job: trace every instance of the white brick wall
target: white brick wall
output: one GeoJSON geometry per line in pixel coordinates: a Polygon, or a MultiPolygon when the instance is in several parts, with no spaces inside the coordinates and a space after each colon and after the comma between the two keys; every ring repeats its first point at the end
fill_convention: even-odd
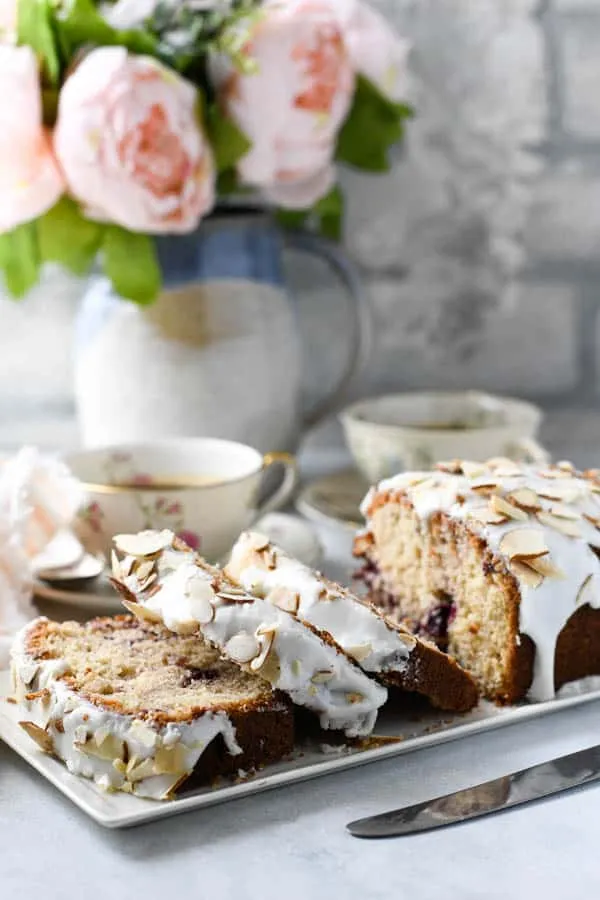
{"type": "MultiPolygon", "coordinates": [[[[418,117],[392,174],[380,179],[347,172],[343,178],[349,193],[348,246],[362,268],[375,311],[380,345],[363,390],[443,385],[473,385],[561,401],[595,400],[595,383],[600,391],[595,339],[600,288],[600,0],[376,0],[413,41],[412,82],[418,117]]],[[[71,325],[78,286],[53,278],[19,307],[0,299],[0,415],[17,416],[17,433],[29,436],[28,417],[62,415],[66,423],[72,413],[70,370],[71,325]]],[[[339,337],[345,314],[336,291],[320,289],[322,271],[303,263],[289,268],[301,291],[299,307],[308,341],[310,382],[313,389],[333,379],[342,354],[339,337]]]]}

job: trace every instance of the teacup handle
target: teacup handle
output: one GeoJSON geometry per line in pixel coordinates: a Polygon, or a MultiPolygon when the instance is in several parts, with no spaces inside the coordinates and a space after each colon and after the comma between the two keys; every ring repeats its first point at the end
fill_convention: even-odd
{"type": "Polygon", "coordinates": [[[274,466],[281,466],[284,471],[282,482],[272,495],[262,503],[256,511],[256,518],[261,518],[264,514],[282,508],[292,497],[299,481],[299,474],[296,460],[293,455],[283,452],[271,452],[265,454],[263,458],[263,475],[274,466]]]}
{"type": "Polygon", "coordinates": [[[550,455],[547,450],[540,445],[534,438],[528,437],[523,437],[517,439],[514,443],[515,448],[522,456],[521,458],[525,461],[543,465],[547,465],[550,460],[550,455]]]}

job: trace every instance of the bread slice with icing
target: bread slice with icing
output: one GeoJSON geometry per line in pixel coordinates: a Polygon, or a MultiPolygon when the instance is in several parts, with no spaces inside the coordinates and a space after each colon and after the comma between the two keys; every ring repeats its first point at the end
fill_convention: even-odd
{"type": "Polygon", "coordinates": [[[295,614],[301,619],[326,632],[368,673],[376,677],[384,684],[424,695],[437,707],[452,711],[468,711],[478,702],[478,692],[473,680],[456,662],[433,646],[414,637],[409,631],[390,621],[373,605],[361,600],[349,591],[323,577],[293,558],[263,535],[247,532],[241,535],[233,549],[225,573],[251,593],[263,597],[273,604],[295,614]]]}
{"type": "Polygon", "coordinates": [[[440,464],[434,472],[407,472],[385,481],[370,491],[362,506],[367,528],[355,541],[355,554],[364,560],[362,575],[369,588],[371,600],[387,613],[407,622],[414,631],[434,639],[472,673],[485,696],[500,703],[513,703],[526,696],[533,700],[549,700],[562,685],[582,677],[600,674],[600,472],[580,473],[568,462],[544,466],[527,465],[500,458],[481,463],[459,460],[440,464]]]}
{"type": "Polygon", "coordinates": [[[12,675],[16,701],[24,708],[22,726],[43,749],[64,760],[70,772],[87,777],[106,790],[119,790],[154,799],[168,799],[192,775],[200,782],[211,782],[215,777],[251,770],[279,759],[292,751],[294,738],[293,711],[286,696],[274,694],[267,683],[219,657],[218,652],[199,639],[176,635],[161,626],[142,622],[132,616],[95,619],[83,625],[74,622],[56,623],[41,617],[26,626],[17,637],[12,648],[12,675]]]}
{"type": "Polygon", "coordinates": [[[217,569],[208,565],[169,531],[116,536],[114,544],[124,559],[113,558],[114,584],[123,594],[125,606],[140,618],[164,623],[166,627],[180,634],[199,634],[247,672],[259,675],[277,689],[287,694],[293,702],[317,714],[322,728],[342,731],[349,737],[368,735],[374,727],[378,710],[388,698],[386,689],[367,676],[327,633],[301,621],[292,614],[246,592],[217,569]]]}

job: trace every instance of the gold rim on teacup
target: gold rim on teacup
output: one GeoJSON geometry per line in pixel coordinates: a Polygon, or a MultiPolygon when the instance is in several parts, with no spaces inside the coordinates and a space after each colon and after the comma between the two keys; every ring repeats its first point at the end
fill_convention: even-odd
{"type": "MultiPolygon", "coordinates": [[[[221,487],[243,481],[248,477],[249,473],[243,474],[245,475],[206,482],[206,476],[201,476],[196,479],[189,478],[179,481],[176,476],[170,477],[168,483],[162,482],[115,484],[98,483],[82,481],[80,483],[84,491],[102,494],[113,494],[139,492],[141,491],[148,492],[174,493],[194,489],[208,489],[221,487]]],[[[265,470],[274,464],[280,463],[292,467],[296,466],[296,460],[293,454],[279,451],[274,451],[263,454],[261,469],[265,470]]]]}

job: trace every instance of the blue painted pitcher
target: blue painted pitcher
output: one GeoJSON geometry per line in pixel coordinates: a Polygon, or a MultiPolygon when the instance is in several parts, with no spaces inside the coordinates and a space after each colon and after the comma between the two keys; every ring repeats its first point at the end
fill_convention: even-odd
{"type": "Polygon", "coordinates": [[[165,288],[153,306],[143,309],[116,296],[107,278],[94,276],[86,293],[77,324],[75,377],[77,402],[83,442],[86,446],[178,436],[213,436],[246,442],[261,450],[294,450],[304,429],[340,407],[366,359],[370,335],[370,316],[359,278],[350,262],[336,246],[306,232],[284,233],[264,211],[230,209],[208,218],[194,234],[156,239],[165,288]],[[296,313],[284,283],[282,256],[285,245],[322,257],[337,274],[349,297],[351,312],[345,319],[348,333],[331,335],[333,340],[347,343],[347,362],[335,386],[311,411],[302,410],[302,357],[296,313]]]}

